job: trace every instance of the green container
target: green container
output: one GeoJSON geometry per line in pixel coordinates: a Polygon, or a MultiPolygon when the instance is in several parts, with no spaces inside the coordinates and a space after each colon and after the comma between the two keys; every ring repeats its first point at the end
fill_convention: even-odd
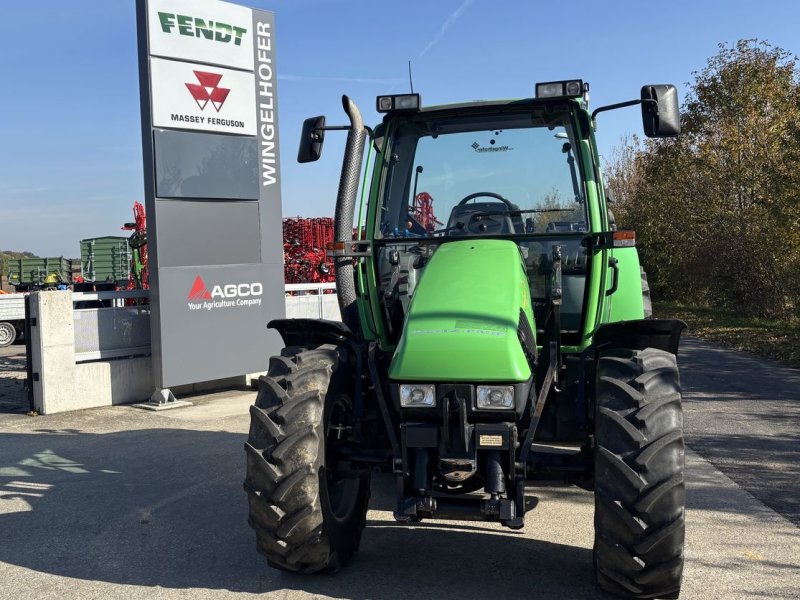
{"type": "Polygon", "coordinates": [[[39,257],[15,259],[9,259],[9,282],[13,284],[36,285],[42,285],[50,283],[70,283],[72,260],[63,257],[39,257]]]}
{"type": "Polygon", "coordinates": [[[130,270],[131,251],[128,242],[128,238],[119,236],[106,236],[102,237],[85,239],[80,241],[81,255],[81,265],[82,275],[86,281],[101,282],[128,282],[130,270]]]}

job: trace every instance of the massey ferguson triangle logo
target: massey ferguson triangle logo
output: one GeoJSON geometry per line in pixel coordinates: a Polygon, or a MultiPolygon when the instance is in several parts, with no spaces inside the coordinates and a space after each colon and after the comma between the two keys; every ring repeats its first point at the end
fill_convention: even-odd
{"type": "Polygon", "coordinates": [[[193,70],[194,73],[199,83],[184,83],[200,109],[204,110],[206,106],[210,101],[218,113],[220,111],[231,90],[229,88],[219,87],[219,83],[223,75],[221,74],[193,70]]]}
{"type": "Polygon", "coordinates": [[[204,300],[210,300],[212,297],[210,292],[206,286],[203,279],[198,275],[188,295],[187,300],[191,302],[200,302],[204,300]]]}

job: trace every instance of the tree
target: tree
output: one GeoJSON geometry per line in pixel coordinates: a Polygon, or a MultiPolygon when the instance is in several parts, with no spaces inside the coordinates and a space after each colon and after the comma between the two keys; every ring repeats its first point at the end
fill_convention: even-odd
{"type": "Polygon", "coordinates": [[[609,187],[618,195],[617,221],[637,230],[642,256],[657,294],[665,298],[720,305],[749,314],[774,315],[800,311],[796,298],[800,297],[800,87],[795,59],[787,51],[756,40],[742,40],[732,47],[721,45],[719,51],[695,77],[682,111],[682,135],[676,139],[648,141],[643,147],[628,139],[615,151],[608,171],[609,187]]]}

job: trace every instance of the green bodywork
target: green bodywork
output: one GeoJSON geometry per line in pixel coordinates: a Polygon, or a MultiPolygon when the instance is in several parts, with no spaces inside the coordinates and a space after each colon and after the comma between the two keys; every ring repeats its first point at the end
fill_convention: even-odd
{"type": "Polygon", "coordinates": [[[411,381],[469,381],[522,382],[530,379],[531,372],[517,335],[520,318],[520,311],[524,311],[529,323],[533,323],[530,292],[524,266],[518,246],[512,241],[489,239],[474,239],[443,244],[435,253],[426,267],[410,306],[402,336],[392,361],[389,373],[391,379],[411,381]]]}
{"type": "MultiPolygon", "coordinates": [[[[418,283],[399,342],[393,343],[387,329],[386,317],[377,299],[381,295],[376,244],[371,255],[358,260],[356,267],[356,285],[362,337],[368,341],[376,341],[380,349],[394,354],[389,375],[392,380],[445,381],[523,381],[531,376],[516,334],[519,308],[525,310],[535,331],[525,270],[514,241],[474,238],[464,241],[443,243],[435,252],[418,283]],[[502,329],[502,335],[488,335],[489,326],[502,329]]],[[[580,353],[590,346],[596,329],[606,323],[643,318],[642,293],[638,255],[635,248],[606,248],[592,249],[587,271],[582,323],[577,343],[563,343],[560,350],[565,354],[580,353]],[[612,270],[608,265],[612,256],[619,261],[620,275],[618,288],[612,295],[606,295],[612,284],[612,270]]],[[[577,237],[587,237],[609,231],[607,207],[596,143],[589,113],[577,100],[570,100],[571,119],[580,138],[574,149],[587,206],[588,231],[577,237]]],[[[372,158],[372,173],[365,176],[359,213],[365,218],[357,224],[373,243],[380,236],[377,229],[392,137],[403,115],[398,113],[384,122],[382,140],[372,158]]],[[[494,111],[513,110],[515,101],[476,103],[494,111]]],[[[441,106],[422,109],[426,112],[439,112],[444,120],[462,107],[441,106]]]]}
{"type": "Polygon", "coordinates": [[[607,299],[607,312],[603,322],[615,322],[639,319],[643,318],[643,304],[641,272],[639,258],[635,246],[625,248],[616,248],[610,253],[618,260],[619,276],[618,290],[607,299]]]}

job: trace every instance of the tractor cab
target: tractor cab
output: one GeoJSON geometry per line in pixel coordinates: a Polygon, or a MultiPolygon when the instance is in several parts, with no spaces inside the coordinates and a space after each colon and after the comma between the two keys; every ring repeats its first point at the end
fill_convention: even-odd
{"type": "Polygon", "coordinates": [[[582,99],[557,99],[477,103],[389,113],[375,133],[379,144],[390,144],[381,180],[372,183],[380,187],[373,231],[377,249],[378,280],[382,284],[388,339],[396,344],[412,297],[428,259],[440,244],[463,240],[504,239],[517,244],[530,286],[536,323],[545,324],[552,252],[555,245],[561,249],[564,275],[562,322],[566,335],[576,338],[580,330],[587,262],[586,247],[580,244],[590,231],[603,231],[606,225],[600,214],[590,215],[587,199],[590,193],[597,197],[595,153],[579,119],[582,99]],[[424,197],[426,211],[417,209],[424,197]]]}

